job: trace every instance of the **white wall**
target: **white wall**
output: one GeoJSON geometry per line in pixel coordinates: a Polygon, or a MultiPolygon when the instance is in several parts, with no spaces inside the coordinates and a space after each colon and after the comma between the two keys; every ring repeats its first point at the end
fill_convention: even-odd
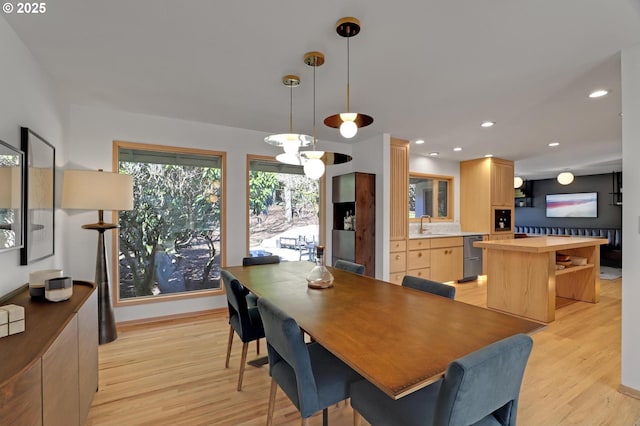
{"type": "MultiPolygon", "coordinates": [[[[62,164],[65,152],[63,147],[64,133],[64,115],[51,81],[48,76],[41,72],[39,66],[8,24],[4,18],[0,17],[0,56],[2,60],[2,68],[0,74],[0,139],[16,148],[20,149],[20,126],[31,128],[56,148],[56,160],[58,166],[62,164]]],[[[29,271],[59,267],[63,265],[63,251],[61,247],[62,235],[57,231],[54,256],[26,266],[20,266],[19,249],[0,253],[0,296],[5,294],[27,283],[29,271]]],[[[55,219],[57,230],[64,219],[62,213],[57,209],[55,219]]]]}
{"type": "Polygon", "coordinates": [[[640,44],[622,51],[622,103],[623,119],[622,134],[623,182],[624,186],[622,222],[623,236],[623,271],[622,294],[622,355],[621,384],[640,391],[640,327],[640,313],[636,301],[640,300],[640,264],[637,258],[640,251],[640,197],[638,197],[636,188],[640,185],[640,170],[637,166],[640,153],[640,100],[640,44]]]}
{"type": "MultiPolygon", "coordinates": [[[[226,265],[239,264],[246,253],[246,154],[275,155],[279,150],[263,142],[266,133],[196,122],[73,105],[70,110],[69,137],[66,146],[68,155],[64,168],[105,169],[112,170],[112,140],[120,140],[133,142],[222,151],[227,153],[226,198],[226,265]]],[[[63,230],[66,236],[65,245],[68,261],[65,268],[71,272],[74,278],[94,280],[97,243],[97,233],[81,229],[82,224],[96,222],[96,212],[70,212],[63,230]]],[[[226,306],[226,297],[218,296],[197,298],[114,308],[117,322],[157,316],[177,314],[226,306]]],[[[317,148],[350,153],[350,145],[322,141],[317,148]]],[[[106,237],[107,251],[111,256],[111,236],[106,237]]]]}
{"type": "Polygon", "coordinates": [[[453,205],[454,209],[454,222],[460,222],[460,216],[459,208],[460,202],[460,164],[456,161],[450,161],[424,156],[413,155],[410,157],[409,172],[449,176],[453,177],[454,187],[454,201],[453,205]]]}
{"type": "Polygon", "coordinates": [[[354,170],[365,173],[371,173],[376,175],[375,187],[376,199],[376,222],[375,257],[376,261],[375,274],[376,278],[382,279],[383,275],[383,259],[382,254],[385,241],[388,245],[388,235],[384,233],[385,213],[389,211],[388,191],[384,191],[385,182],[388,178],[389,159],[387,154],[385,161],[385,154],[384,136],[380,135],[370,139],[361,142],[353,146],[353,154],[354,158],[353,163],[354,170]]]}

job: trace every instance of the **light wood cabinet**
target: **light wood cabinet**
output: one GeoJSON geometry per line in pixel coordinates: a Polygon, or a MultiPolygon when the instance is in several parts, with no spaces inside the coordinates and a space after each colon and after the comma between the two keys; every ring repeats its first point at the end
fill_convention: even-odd
{"type": "Polygon", "coordinates": [[[409,171],[409,141],[393,138],[391,138],[390,143],[390,233],[389,237],[391,241],[396,240],[408,239],[408,193],[409,171]]]}
{"type": "Polygon", "coordinates": [[[429,279],[430,275],[431,251],[430,253],[431,243],[430,239],[414,239],[408,241],[407,264],[407,275],[429,279]]]}
{"type": "Polygon", "coordinates": [[[500,161],[491,161],[491,188],[492,206],[499,206],[512,207],[514,203],[514,190],[513,186],[514,182],[514,166],[512,162],[500,161]]]}
{"type": "Polygon", "coordinates": [[[495,158],[484,158],[460,162],[460,222],[462,231],[485,233],[491,235],[508,235],[513,238],[513,228],[515,224],[513,179],[514,169],[512,161],[495,158]],[[498,215],[506,217],[505,225],[499,225],[498,215]]]}
{"type": "Polygon", "coordinates": [[[97,294],[93,283],[74,281],[73,297],[67,301],[53,303],[30,299],[28,289],[24,287],[0,301],[0,304],[16,304],[25,308],[26,331],[0,339],[0,351],[2,361],[0,365],[0,424],[63,426],[84,425],[98,384],[98,345],[97,294]]]}
{"type": "Polygon", "coordinates": [[[431,260],[431,272],[430,279],[441,282],[456,281],[463,278],[463,237],[448,237],[446,238],[435,238],[431,240],[431,248],[430,252],[431,260]]]}
{"type": "Polygon", "coordinates": [[[389,281],[398,284],[400,284],[407,270],[407,258],[406,245],[408,237],[408,193],[409,171],[409,141],[395,138],[392,137],[390,141],[390,201],[389,234],[390,251],[389,256],[389,281]]]}

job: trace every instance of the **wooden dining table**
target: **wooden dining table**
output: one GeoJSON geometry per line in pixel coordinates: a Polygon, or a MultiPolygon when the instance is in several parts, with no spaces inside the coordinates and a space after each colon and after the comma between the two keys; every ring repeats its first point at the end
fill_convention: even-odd
{"type": "Polygon", "coordinates": [[[334,277],[334,286],[326,289],[312,289],[308,287],[305,277],[315,264],[304,261],[264,265],[224,267],[255,295],[266,298],[296,320],[302,330],[344,362],[391,397],[397,400],[442,378],[449,363],[456,359],[497,341],[518,333],[533,333],[543,328],[543,324],[397,285],[329,267],[334,277]]]}

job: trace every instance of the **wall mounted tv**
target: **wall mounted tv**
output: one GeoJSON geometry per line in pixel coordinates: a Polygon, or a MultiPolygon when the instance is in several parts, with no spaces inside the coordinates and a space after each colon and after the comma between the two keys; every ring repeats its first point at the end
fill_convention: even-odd
{"type": "Polygon", "coordinates": [[[550,194],[546,194],[546,217],[561,217],[584,218],[597,218],[597,192],[591,192],[587,193],[550,194]]]}

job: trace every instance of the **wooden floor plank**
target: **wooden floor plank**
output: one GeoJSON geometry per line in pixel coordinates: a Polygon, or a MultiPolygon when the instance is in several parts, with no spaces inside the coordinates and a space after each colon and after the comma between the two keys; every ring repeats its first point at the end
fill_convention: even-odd
{"type": "MultiPolygon", "coordinates": [[[[229,368],[224,368],[228,330],[226,315],[212,314],[192,318],[127,327],[120,331],[118,340],[100,347],[100,387],[91,409],[87,425],[233,425],[256,426],[265,424],[270,381],[267,366],[259,368],[247,366],[242,393],[236,390],[241,344],[236,336],[229,368]]],[[[544,330],[534,335],[534,348],[524,377],[518,415],[519,426],[560,425],[640,425],[640,401],[617,392],[620,376],[621,279],[610,281],[602,279],[601,302],[597,304],[577,302],[558,309],[555,321],[544,330]]],[[[457,285],[457,300],[486,307],[486,283],[481,280],[457,285]]],[[[275,408],[274,425],[300,425],[298,412],[279,389],[275,408]]],[[[352,424],[352,409],[346,404],[330,408],[330,425],[346,426],[352,424]]],[[[322,424],[321,414],[311,419],[310,425],[322,424]]],[[[249,359],[256,358],[255,345],[250,345],[249,359]]]]}

